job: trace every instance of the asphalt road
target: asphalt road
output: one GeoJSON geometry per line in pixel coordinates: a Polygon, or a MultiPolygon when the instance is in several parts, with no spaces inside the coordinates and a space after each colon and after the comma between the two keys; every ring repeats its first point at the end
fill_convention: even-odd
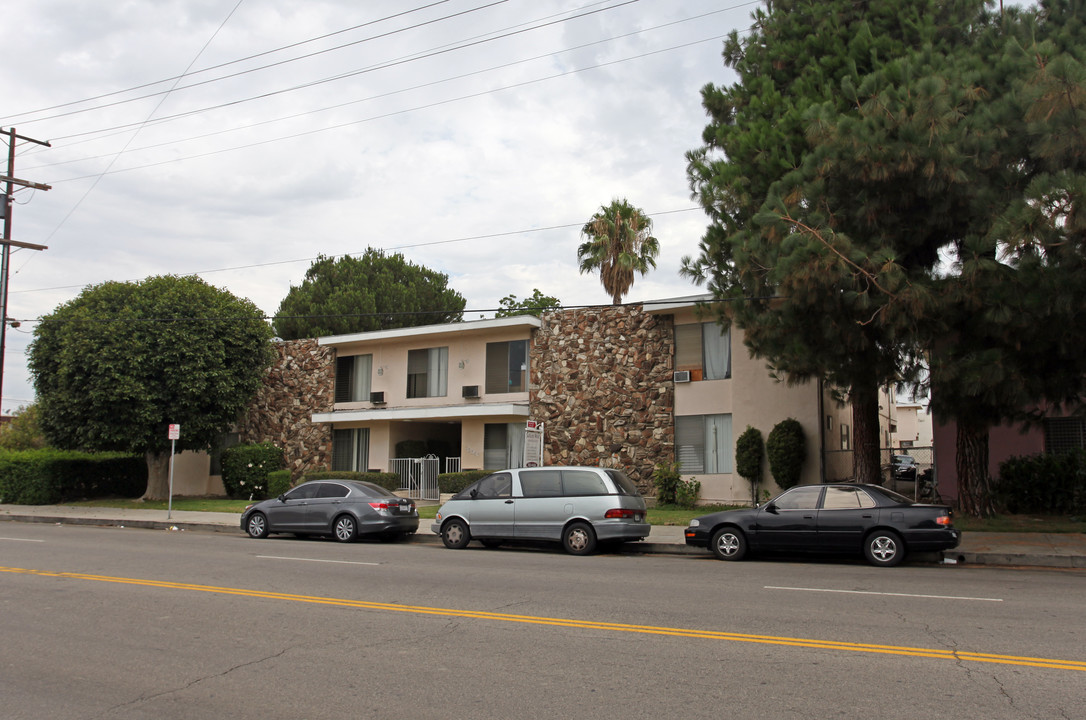
{"type": "Polygon", "coordinates": [[[600,555],[577,559],[553,549],[448,550],[431,545],[251,538],[211,533],[11,523],[0,526],[0,717],[85,719],[278,718],[803,718],[1079,718],[1086,703],[1085,572],[927,566],[882,569],[847,561],[722,563],[707,557],[600,555]]]}

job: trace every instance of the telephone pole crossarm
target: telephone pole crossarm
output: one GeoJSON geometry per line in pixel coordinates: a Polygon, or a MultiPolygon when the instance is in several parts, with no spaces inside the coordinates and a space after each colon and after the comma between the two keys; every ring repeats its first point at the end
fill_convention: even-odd
{"type": "Polygon", "coordinates": [[[38,183],[7,176],[0,176],[0,182],[5,182],[24,187],[42,190],[49,190],[53,188],[48,184],[38,183]]]}

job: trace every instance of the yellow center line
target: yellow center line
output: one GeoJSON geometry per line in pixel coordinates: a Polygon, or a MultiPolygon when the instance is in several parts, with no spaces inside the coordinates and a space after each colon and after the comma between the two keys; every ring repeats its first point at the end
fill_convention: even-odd
{"type": "Polygon", "coordinates": [[[972,652],[967,651],[886,645],[751,634],[559,618],[385,603],[184,583],[68,572],[55,572],[22,568],[0,567],[0,572],[46,577],[103,582],[265,599],[280,600],[382,611],[520,623],[580,629],[635,633],[690,638],[893,655],[1035,667],[1086,672],[1086,661],[1077,661],[972,652]]]}

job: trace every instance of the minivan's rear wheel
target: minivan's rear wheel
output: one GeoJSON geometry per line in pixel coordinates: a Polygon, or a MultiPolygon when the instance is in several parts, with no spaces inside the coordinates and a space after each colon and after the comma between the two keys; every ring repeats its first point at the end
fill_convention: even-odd
{"type": "Polygon", "coordinates": [[[471,538],[470,534],[466,525],[462,520],[454,518],[445,523],[441,531],[441,537],[445,546],[450,549],[461,549],[467,546],[471,538]]]}
{"type": "Polygon", "coordinates": [[[905,557],[905,549],[902,539],[897,533],[887,530],[877,530],[869,535],[866,539],[864,545],[865,556],[870,563],[877,566],[890,567],[900,564],[905,557]]]}
{"type": "Polygon", "coordinates": [[[710,545],[711,549],[718,559],[736,561],[743,559],[747,552],[747,543],[744,533],[735,527],[724,527],[714,533],[710,545]]]}
{"type": "Polygon", "coordinates": [[[575,555],[587,555],[592,553],[596,546],[596,534],[589,524],[582,522],[576,522],[571,524],[564,530],[562,538],[564,547],[568,553],[575,555]]]}
{"type": "Polygon", "coordinates": [[[350,542],[355,539],[357,532],[357,524],[354,518],[349,515],[342,515],[336,518],[333,528],[335,539],[340,542],[350,542]]]}

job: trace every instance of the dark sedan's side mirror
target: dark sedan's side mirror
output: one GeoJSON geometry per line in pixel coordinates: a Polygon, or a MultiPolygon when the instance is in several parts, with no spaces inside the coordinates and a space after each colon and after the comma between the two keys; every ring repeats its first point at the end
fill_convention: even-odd
{"type": "Polygon", "coordinates": [[[281,502],[285,502],[286,496],[285,494],[280,494],[277,499],[281,502]]]}
{"type": "Polygon", "coordinates": [[[778,509],[776,505],[772,503],[769,503],[764,506],[765,511],[772,514],[778,514],[778,509]]]}

